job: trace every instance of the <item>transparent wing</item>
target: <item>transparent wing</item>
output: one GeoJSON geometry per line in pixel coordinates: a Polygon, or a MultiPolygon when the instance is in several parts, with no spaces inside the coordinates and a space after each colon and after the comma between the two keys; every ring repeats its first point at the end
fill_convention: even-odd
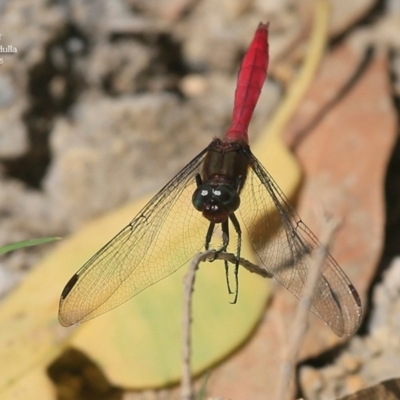
{"type": "Polygon", "coordinates": [[[91,258],[68,282],[61,296],[59,308],[59,319],[62,325],[67,326],[91,319],[118,306],[151,285],[173,273],[189,260],[202,248],[209,223],[192,205],[191,199],[196,186],[195,178],[207,150],[205,149],[168,183],[142,210],[129,224],[91,258]]]}
{"type": "MultiPolygon", "coordinates": [[[[248,161],[250,166],[248,176],[244,187],[241,193],[241,205],[239,209],[241,216],[250,236],[251,241],[264,267],[284,286],[300,300],[305,286],[310,262],[317,248],[321,246],[316,237],[301,220],[280,189],[269,174],[249,150],[242,150],[243,154],[248,161]]],[[[321,269],[320,274],[312,300],[311,311],[326,322],[337,335],[350,335],[356,331],[361,321],[361,301],[354,287],[333,257],[329,254],[321,269]]]]}

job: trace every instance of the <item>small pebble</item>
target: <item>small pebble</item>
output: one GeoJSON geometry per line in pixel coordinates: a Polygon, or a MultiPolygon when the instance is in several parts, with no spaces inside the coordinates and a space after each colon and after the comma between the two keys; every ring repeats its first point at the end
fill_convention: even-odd
{"type": "Polygon", "coordinates": [[[340,357],[339,361],[340,363],[348,373],[353,373],[357,372],[360,368],[362,364],[360,358],[349,353],[344,353],[342,357],[340,357]]]}
{"type": "Polygon", "coordinates": [[[183,78],[180,84],[180,88],[185,95],[189,97],[196,97],[202,95],[207,89],[207,80],[200,75],[195,74],[191,74],[183,78]]]}
{"type": "Polygon", "coordinates": [[[350,375],[346,380],[346,392],[349,393],[354,393],[368,386],[368,383],[364,381],[364,379],[359,375],[350,375]]]}

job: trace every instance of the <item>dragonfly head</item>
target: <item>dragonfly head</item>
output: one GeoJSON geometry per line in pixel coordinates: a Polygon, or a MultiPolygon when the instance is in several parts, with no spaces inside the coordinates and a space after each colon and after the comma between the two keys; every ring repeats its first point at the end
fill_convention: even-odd
{"type": "Polygon", "coordinates": [[[225,184],[216,185],[202,184],[195,191],[192,198],[192,203],[197,210],[202,212],[204,217],[210,221],[216,223],[220,223],[226,220],[230,214],[237,210],[240,204],[240,198],[238,193],[232,186],[225,184]]]}

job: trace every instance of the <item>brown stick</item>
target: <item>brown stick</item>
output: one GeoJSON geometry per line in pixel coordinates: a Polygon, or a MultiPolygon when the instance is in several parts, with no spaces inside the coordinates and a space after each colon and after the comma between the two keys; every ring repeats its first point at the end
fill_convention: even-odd
{"type": "Polygon", "coordinates": [[[286,355],[283,361],[278,392],[277,400],[287,400],[294,383],[294,379],[297,355],[308,326],[308,320],[309,312],[316,285],[320,275],[320,270],[324,263],[325,259],[328,254],[333,241],[334,235],[338,227],[337,221],[329,220],[325,226],[321,236],[321,246],[317,248],[309,267],[306,284],[303,291],[301,302],[298,304],[294,321],[290,330],[292,334],[288,345],[286,355]]]}

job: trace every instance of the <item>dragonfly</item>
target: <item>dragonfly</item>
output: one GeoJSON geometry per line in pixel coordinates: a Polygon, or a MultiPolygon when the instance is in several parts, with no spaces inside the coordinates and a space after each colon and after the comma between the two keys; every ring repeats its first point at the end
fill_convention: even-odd
{"type": "MultiPolygon", "coordinates": [[[[172,274],[189,261],[202,249],[208,250],[218,242],[220,252],[233,247],[236,261],[234,268],[237,277],[242,239],[242,225],[247,230],[248,236],[262,266],[265,270],[301,301],[310,265],[314,255],[322,245],[300,218],[275,181],[250,150],[248,136],[248,127],[266,77],[269,59],[268,48],[268,24],[260,23],[242,62],[238,75],[234,103],[232,122],[222,139],[216,138],[159,191],[130,223],[85,263],[69,280],[62,292],[59,305],[59,321],[64,327],[84,322],[100,315],[120,305],[150,286],[172,274]]],[[[360,298],[354,286],[332,256],[328,253],[319,272],[315,290],[311,300],[310,310],[327,324],[338,336],[351,335],[358,329],[363,314],[360,298]]]]}

